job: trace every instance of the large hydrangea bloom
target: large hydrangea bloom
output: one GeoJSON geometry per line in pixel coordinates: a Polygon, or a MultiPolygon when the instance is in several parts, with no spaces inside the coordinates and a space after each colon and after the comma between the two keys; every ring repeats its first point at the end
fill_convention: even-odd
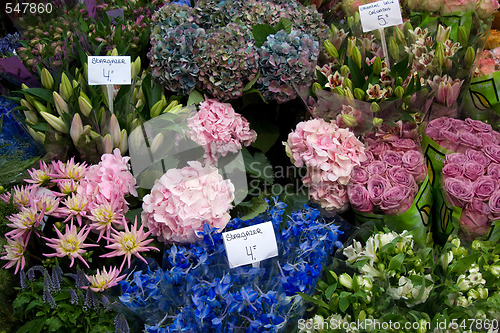
{"type": "Polygon", "coordinates": [[[247,146],[253,142],[257,136],[256,132],[250,129],[248,121],[239,114],[235,112],[231,105],[227,103],[221,103],[214,99],[209,99],[200,104],[198,112],[187,120],[187,124],[191,131],[191,139],[197,143],[205,149],[204,160],[209,163],[216,163],[219,157],[226,156],[229,152],[236,153],[241,150],[242,144],[247,146]]]}
{"type": "Polygon", "coordinates": [[[224,101],[238,98],[243,94],[243,90],[248,82],[252,81],[256,76],[258,72],[258,54],[254,44],[250,29],[240,24],[235,23],[231,23],[226,26],[217,30],[207,35],[204,52],[197,58],[200,71],[199,78],[205,90],[213,96],[217,96],[220,100],[224,101]]]}
{"type": "Polygon", "coordinates": [[[181,169],[170,169],[159,179],[155,183],[150,194],[144,197],[143,204],[142,221],[152,234],[157,236],[160,241],[184,243],[198,241],[197,231],[202,231],[205,223],[220,230],[224,228],[230,219],[228,211],[234,198],[234,187],[230,180],[224,180],[215,167],[209,165],[203,166],[200,162],[189,162],[188,166],[181,169]]]}
{"type": "Polygon", "coordinates": [[[193,23],[184,23],[173,29],[166,30],[165,34],[161,36],[161,40],[155,41],[148,55],[152,71],[152,76],[165,85],[169,90],[179,94],[186,94],[194,89],[198,81],[199,67],[196,59],[203,48],[203,44],[206,34],[205,30],[193,23]]]}
{"type": "Polygon", "coordinates": [[[293,84],[310,86],[314,77],[314,73],[319,53],[318,42],[312,39],[310,35],[297,30],[292,30],[290,34],[283,30],[279,30],[276,34],[268,36],[266,41],[259,50],[261,74],[257,82],[261,91],[266,99],[271,100],[276,99],[279,103],[283,103],[298,97],[293,84]]]}
{"type": "Polygon", "coordinates": [[[323,208],[341,210],[346,207],[347,198],[345,185],[349,182],[351,172],[355,166],[359,166],[366,158],[364,146],[349,129],[339,128],[335,122],[328,122],[319,118],[299,123],[294,131],[289,134],[288,140],[285,144],[286,150],[294,165],[298,167],[307,166],[307,175],[302,179],[305,186],[310,187],[310,194],[313,199],[321,204],[323,208]],[[334,192],[338,192],[335,196],[331,197],[334,192]],[[334,187],[338,191],[331,191],[334,187]]]}

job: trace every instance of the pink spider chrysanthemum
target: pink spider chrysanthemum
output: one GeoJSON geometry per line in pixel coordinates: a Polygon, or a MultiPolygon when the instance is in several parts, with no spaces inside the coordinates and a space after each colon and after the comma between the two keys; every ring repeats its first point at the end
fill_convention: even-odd
{"type": "Polygon", "coordinates": [[[66,225],[64,236],[57,228],[54,228],[59,238],[55,239],[50,239],[45,237],[41,237],[48,242],[46,245],[56,250],[56,253],[44,254],[47,257],[63,257],[68,256],[71,261],[69,268],[74,264],[74,260],[77,259],[81,260],[87,268],[89,267],[82,255],[86,252],[85,247],[97,247],[97,244],[83,244],[90,230],[85,226],[78,231],[76,226],[71,221],[71,226],[66,225]]]}
{"type": "Polygon", "coordinates": [[[134,255],[146,263],[148,262],[140,255],[140,252],[145,252],[151,250],[160,251],[156,248],[147,246],[154,239],[147,239],[151,231],[145,232],[143,230],[144,224],[137,231],[137,216],[135,219],[134,225],[129,228],[129,227],[124,217],[123,225],[126,231],[114,232],[111,239],[108,240],[114,243],[105,247],[113,250],[115,250],[107,254],[100,256],[106,258],[120,256],[124,256],[124,259],[120,267],[120,271],[127,260],[129,269],[130,267],[131,256],[134,255]]]}
{"type": "MultiPolygon", "coordinates": [[[[13,190],[12,199],[13,204],[18,207],[28,206],[31,198],[36,191],[36,187],[31,185],[27,186],[15,186],[13,190]]],[[[6,202],[10,202],[11,198],[11,193],[7,193],[0,196],[0,200],[1,199],[6,202]]]]}
{"type": "Polygon", "coordinates": [[[26,247],[26,240],[22,238],[15,239],[11,239],[7,238],[7,245],[4,245],[5,252],[0,254],[6,254],[0,259],[10,261],[2,267],[7,269],[15,265],[15,275],[19,270],[19,269],[23,270],[25,265],[25,259],[24,254],[26,247]]]}
{"type": "Polygon", "coordinates": [[[24,207],[20,212],[12,215],[6,218],[12,223],[7,224],[7,226],[13,229],[5,234],[6,236],[16,240],[23,239],[28,240],[30,236],[32,231],[39,226],[42,219],[44,215],[44,212],[38,212],[36,207],[24,207]]]}
{"type": "Polygon", "coordinates": [[[57,185],[59,189],[60,192],[64,195],[69,195],[77,192],[78,182],[72,179],[56,179],[58,180],[53,180],[57,185]]]}
{"type": "Polygon", "coordinates": [[[45,162],[41,161],[40,162],[40,168],[38,169],[27,170],[31,178],[32,179],[24,179],[25,182],[33,184],[37,186],[40,186],[49,185],[51,180],[51,175],[54,171],[52,166],[49,164],[48,166],[45,162]]]}
{"type": "Polygon", "coordinates": [[[74,194],[61,203],[66,207],[61,207],[58,213],[67,215],[65,222],[76,216],[77,221],[80,227],[82,224],[82,217],[86,216],[87,212],[87,208],[88,200],[87,196],[78,194],[74,194]]]}
{"type": "Polygon", "coordinates": [[[117,285],[117,283],[123,279],[126,275],[119,276],[120,271],[115,267],[110,267],[108,272],[104,266],[100,272],[97,268],[97,274],[89,276],[85,275],[90,283],[90,286],[82,286],[81,289],[86,289],[90,288],[93,292],[101,292],[107,289],[117,285]]]}
{"type": "Polygon", "coordinates": [[[121,202],[117,200],[113,200],[112,202],[92,203],[87,214],[87,218],[92,221],[90,225],[92,229],[100,232],[97,241],[97,243],[106,232],[106,237],[108,240],[110,237],[110,233],[113,229],[113,224],[120,225],[122,224],[123,215],[123,211],[122,207],[121,202]]]}
{"type": "Polygon", "coordinates": [[[61,161],[53,161],[52,164],[55,173],[49,175],[57,179],[72,179],[76,181],[81,180],[84,176],[87,169],[87,166],[85,162],[80,164],[74,162],[74,158],[72,158],[67,162],[65,163],[61,161]]]}

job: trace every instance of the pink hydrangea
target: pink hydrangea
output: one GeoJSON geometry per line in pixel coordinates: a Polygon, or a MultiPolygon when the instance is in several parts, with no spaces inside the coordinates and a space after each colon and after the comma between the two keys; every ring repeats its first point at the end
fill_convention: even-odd
{"type": "Polygon", "coordinates": [[[81,180],[76,192],[82,196],[89,196],[89,201],[98,202],[111,202],[115,200],[121,201],[121,208],[126,212],[127,204],[124,198],[125,194],[131,194],[137,197],[137,192],[135,188],[136,181],[131,172],[128,162],[131,157],[122,157],[119,149],[115,149],[113,154],[103,154],[99,164],[90,166],[84,176],[85,177],[81,180]]]}
{"type": "Polygon", "coordinates": [[[294,131],[289,134],[288,140],[285,144],[287,154],[296,167],[307,166],[307,173],[303,180],[304,185],[311,188],[309,194],[312,199],[320,203],[323,208],[328,209],[342,210],[346,207],[347,197],[345,186],[349,181],[351,172],[355,166],[360,166],[366,158],[364,146],[349,129],[340,128],[335,122],[328,122],[319,118],[299,123],[294,131]]]}
{"type": "Polygon", "coordinates": [[[295,131],[291,132],[285,145],[288,156],[291,158],[295,166],[300,167],[305,166],[321,178],[314,182],[322,181],[326,182],[331,181],[344,185],[348,183],[352,169],[366,160],[365,150],[364,146],[349,129],[340,128],[333,122],[327,122],[322,119],[313,119],[298,124],[295,131]]]}
{"type": "Polygon", "coordinates": [[[197,143],[205,149],[204,160],[209,163],[216,163],[219,157],[225,156],[229,153],[236,153],[241,150],[242,145],[248,146],[255,140],[257,136],[256,132],[250,129],[248,121],[234,110],[230,104],[220,102],[215,99],[208,99],[200,104],[199,111],[194,115],[187,119],[187,124],[191,131],[191,139],[197,143]]]}
{"type": "Polygon", "coordinates": [[[152,234],[157,236],[160,241],[184,243],[193,242],[199,239],[196,232],[202,230],[205,223],[220,230],[224,228],[230,219],[228,211],[234,198],[234,187],[230,180],[224,180],[215,167],[209,165],[203,166],[198,162],[188,162],[189,166],[179,169],[171,169],[155,182],[150,194],[144,197],[143,204],[142,221],[152,234]]]}

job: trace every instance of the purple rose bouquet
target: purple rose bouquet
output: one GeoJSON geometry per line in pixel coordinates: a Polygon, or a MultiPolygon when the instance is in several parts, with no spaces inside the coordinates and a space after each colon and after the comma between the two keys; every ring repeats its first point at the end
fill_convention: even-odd
{"type": "Polygon", "coordinates": [[[413,131],[404,131],[405,125],[394,129],[383,127],[376,133],[371,133],[365,136],[365,143],[368,153],[368,159],[359,166],[354,168],[351,174],[351,178],[347,193],[352,207],[359,212],[368,213],[381,213],[389,215],[399,215],[407,211],[412,204],[418,191],[420,185],[427,176],[427,170],[417,137],[413,131]]]}
{"type": "Polygon", "coordinates": [[[459,225],[461,230],[474,238],[477,236],[485,236],[490,229],[492,221],[500,219],[500,165],[496,157],[493,152],[500,151],[500,147],[497,142],[491,142],[483,144],[483,147],[477,150],[469,148],[463,153],[455,153],[447,155],[444,164],[442,172],[442,181],[444,197],[447,202],[452,205],[457,207],[462,208],[459,225]]]}
{"type": "MultiPolygon", "coordinates": [[[[487,149],[488,153],[491,158],[500,160],[499,146],[500,142],[500,134],[492,129],[491,125],[475,120],[468,118],[465,120],[454,119],[446,117],[441,117],[430,121],[425,131],[427,135],[442,147],[454,152],[465,153],[470,149],[480,150],[482,148],[487,149]]],[[[488,159],[483,158],[481,154],[474,153],[473,161],[481,165],[485,165],[488,159]]]]}

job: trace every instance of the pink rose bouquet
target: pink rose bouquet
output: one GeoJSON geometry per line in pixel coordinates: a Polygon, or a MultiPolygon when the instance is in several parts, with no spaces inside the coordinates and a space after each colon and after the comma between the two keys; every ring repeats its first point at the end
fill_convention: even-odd
{"type": "Polygon", "coordinates": [[[389,128],[384,126],[377,132],[365,136],[365,142],[368,150],[373,157],[353,169],[349,187],[347,192],[351,205],[355,210],[365,213],[381,213],[389,215],[400,215],[409,209],[413,202],[418,191],[419,186],[426,177],[427,171],[423,155],[419,148],[420,144],[409,132],[402,130],[409,128],[402,125],[396,128],[389,128]]]}
{"type": "Polygon", "coordinates": [[[197,231],[202,231],[205,223],[220,230],[224,228],[230,219],[229,210],[234,197],[234,187],[230,180],[224,180],[216,168],[210,165],[203,166],[199,161],[188,162],[189,165],[181,169],[169,169],[161,178],[156,180],[150,194],[146,195],[143,200],[142,222],[161,241],[183,243],[194,242],[198,240],[197,231]]]}
{"type": "Polygon", "coordinates": [[[494,158],[496,156],[490,152],[500,150],[500,146],[496,143],[485,143],[482,150],[469,149],[462,153],[447,154],[442,172],[442,181],[444,197],[449,204],[463,209],[460,218],[460,228],[474,237],[479,236],[484,236],[488,233],[492,221],[500,219],[500,208],[499,204],[500,192],[500,166],[494,158]],[[487,155],[487,150],[493,156],[487,155]]]}
{"type": "MultiPolygon", "coordinates": [[[[490,157],[495,156],[500,160],[500,155],[497,151],[500,143],[500,133],[494,131],[490,125],[480,121],[467,118],[465,121],[446,117],[441,117],[433,120],[428,123],[425,133],[432,139],[442,147],[455,152],[465,153],[468,149],[479,150],[484,147],[483,151],[486,155],[490,154],[490,157]]],[[[484,164],[486,160],[484,158],[475,158],[471,159],[475,162],[481,162],[478,164],[484,164]]]]}
{"type": "Polygon", "coordinates": [[[367,159],[364,146],[349,129],[339,127],[335,121],[329,122],[322,119],[313,119],[298,124],[295,130],[289,134],[288,140],[285,144],[287,154],[296,167],[307,167],[307,173],[303,180],[304,185],[310,188],[310,197],[325,209],[341,211],[347,207],[347,186],[353,169],[367,159]]]}

